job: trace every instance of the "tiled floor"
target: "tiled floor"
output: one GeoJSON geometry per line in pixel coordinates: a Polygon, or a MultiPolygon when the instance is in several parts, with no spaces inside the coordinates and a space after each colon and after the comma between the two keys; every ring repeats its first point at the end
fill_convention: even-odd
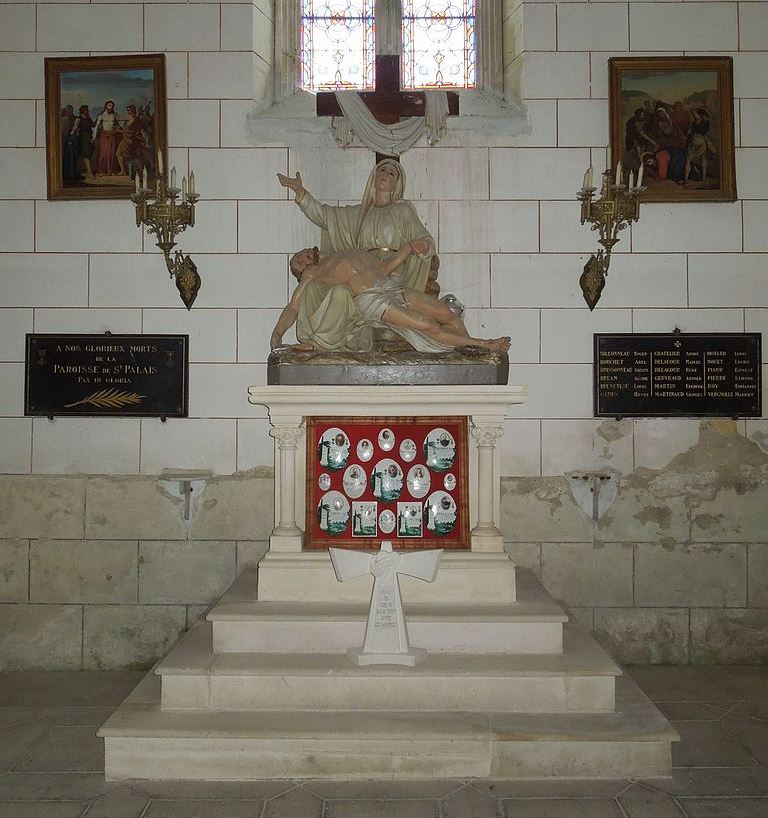
{"type": "Polygon", "coordinates": [[[142,677],[135,673],[0,673],[0,818],[281,818],[556,818],[768,818],[768,668],[703,667],[655,668],[631,668],[631,674],[674,724],[683,738],[674,753],[674,775],[669,781],[511,782],[446,781],[377,783],[363,782],[290,781],[242,783],[137,782],[132,784],[104,782],[102,742],[94,736],[95,729],[142,677]]]}

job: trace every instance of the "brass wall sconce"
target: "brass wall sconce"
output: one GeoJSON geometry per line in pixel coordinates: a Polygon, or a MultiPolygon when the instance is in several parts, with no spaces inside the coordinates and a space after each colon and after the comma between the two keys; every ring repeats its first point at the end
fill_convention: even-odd
{"type": "Polygon", "coordinates": [[[189,174],[189,180],[184,176],[180,189],[176,187],[176,168],[171,170],[169,183],[163,172],[162,156],[158,150],[158,172],[155,190],[148,187],[146,167],[141,180],[137,172],[135,179],[135,191],[130,197],[136,207],[136,227],[145,225],[148,233],[157,235],[156,245],[162,250],[170,276],[174,279],[182,300],[188,310],[192,307],[201,285],[200,277],[190,255],[184,255],[178,248],[171,258],[171,252],[176,245],[175,239],[178,233],[195,224],[195,203],[200,199],[195,190],[194,172],[189,174]]]}
{"type": "Polygon", "coordinates": [[[625,185],[621,161],[616,166],[615,177],[612,178],[610,167],[603,172],[600,198],[593,200],[593,195],[597,189],[592,186],[593,169],[591,164],[585,173],[582,187],[576,196],[581,202],[581,225],[589,221],[592,230],[597,230],[600,234],[598,241],[602,246],[597,253],[591,255],[579,280],[584,298],[590,310],[594,309],[601,296],[610,262],[612,248],[619,241],[618,232],[639,218],[639,194],[646,189],[642,184],[644,168],[641,164],[636,183],[634,177],[634,172],[630,172],[625,185]]]}

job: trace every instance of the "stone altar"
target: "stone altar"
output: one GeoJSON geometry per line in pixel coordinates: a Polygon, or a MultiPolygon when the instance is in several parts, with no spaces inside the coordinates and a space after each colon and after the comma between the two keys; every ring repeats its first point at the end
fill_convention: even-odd
{"type": "Polygon", "coordinates": [[[251,387],[250,401],[267,404],[275,445],[275,523],[268,553],[257,570],[245,570],[209,613],[186,633],[98,732],[104,737],[106,778],[245,780],[276,778],[407,779],[474,777],[484,779],[667,777],[671,768],[671,743],[679,739],[666,720],[584,629],[568,623],[567,611],[552,599],[530,571],[517,570],[504,552],[499,520],[499,470],[497,445],[509,405],[525,400],[523,387],[415,387],[411,388],[251,387]],[[471,550],[446,553],[434,586],[404,576],[403,601],[412,640],[429,652],[420,665],[356,667],[346,657],[348,646],[363,643],[371,581],[363,576],[338,584],[326,553],[303,553],[299,510],[303,502],[303,421],[306,414],[433,415],[467,413],[474,439],[471,550]]]}
{"type": "Polygon", "coordinates": [[[254,386],[249,389],[249,402],[267,406],[275,447],[275,473],[280,488],[275,493],[275,527],[270,538],[270,552],[301,552],[303,541],[299,521],[304,519],[304,488],[306,477],[304,446],[304,419],[307,415],[376,417],[462,415],[469,417],[471,439],[475,445],[470,445],[470,505],[471,551],[502,554],[503,540],[500,529],[500,468],[497,444],[503,433],[503,422],[510,405],[524,403],[527,391],[524,386],[478,386],[456,385],[447,387],[423,386],[406,389],[388,386],[254,386]]]}

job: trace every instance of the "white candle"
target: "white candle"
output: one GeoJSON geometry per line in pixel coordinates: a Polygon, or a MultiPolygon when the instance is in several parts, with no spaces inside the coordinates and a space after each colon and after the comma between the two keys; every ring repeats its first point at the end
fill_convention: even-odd
{"type": "Polygon", "coordinates": [[[606,167],[610,169],[612,162],[611,148],[609,144],[606,149],[606,167]]]}
{"type": "Polygon", "coordinates": [[[589,185],[588,182],[589,173],[589,169],[587,169],[584,174],[582,186],[582,189],[587,189],[589,185]]]}
{"type": "Polygon", "coordinates": [[[628,189],[631,190],[634,186],[634,172],[630,170],[628,185],[628,189]]]}
{"type": "Polygon", "coordinates": [[[189,191],[190,195],[195,195],[195,181],[194,172],[190,172],[189,177],[189,191]]]}
{"type": "Polygon", "coordinates": [[[176,186],[176,169],[174,166],[171,170],[171,179],[170,184],[171,188],[175,188],[176,186]]]}
{"type": "Polygon", "coordinates": [[[137,194],[139,193],[140,189],[140,181],[138,171],[135,175],[135,190],[137,194]]]}
{"type": "Polygon", "coordinates": [[[587,171],[587,180],[586,187],[591,188],[593,184],[593,167],[591,163],[587,171]]]}
{"type": "Polygon", "coordinates": [[[183,177],[182,182],[182,200],[185,201],[187,197],[187,184],[186,177],[183,177]]]}
{"type": "Polygon", "coordinates": [[[615,180],[615,184],[620,185],[622,182],[622,164],[620,160],[616,165],[615,180]]]}
{"type": "Polygon", "coordinates": [[[158,149],[157,154],[157,159],[158,175],[163,175],[163,166],[162,153],[160,149],[158,149]]]}
{"type": "Polygon", "coordinates": [[[642,183],[644,172],[644,164],[641,163],[638,175],[637,186],[639,189],[642,185],[642,183]]]}
{"type": "Polygon", "coordinates": [[[148,189],[148,173],[146,165],[143,170],[143,185],[142,185],[144,189],[148,189]]]}

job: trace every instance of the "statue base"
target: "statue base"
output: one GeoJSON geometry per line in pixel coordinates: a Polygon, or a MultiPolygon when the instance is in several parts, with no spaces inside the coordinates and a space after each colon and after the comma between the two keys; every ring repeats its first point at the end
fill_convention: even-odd
{"type": "Polygon", "coordinates": [[[507,353],[497,353],[478,347],[465,347],[460,349],[438,354],[423,353],[412,350],[389,350],[381,347],[370,353],[352,353],[320,351],[297,351],[285,348],[271,353],[268,359],[267,385],[506,385],[508,380],[509,362],[507,353]]]}
{"type": "Polygon", "coordinates": [[[415,667],[417,663],[426,657],[427,653],[426,649],[412,648],[407,652],[399,653],[376,653],[366,652],[361,648],[350,648],[347,654],[349,659],[355,664],[359,666],[390,665],[398,665],[411,667],[415,667]]]}

